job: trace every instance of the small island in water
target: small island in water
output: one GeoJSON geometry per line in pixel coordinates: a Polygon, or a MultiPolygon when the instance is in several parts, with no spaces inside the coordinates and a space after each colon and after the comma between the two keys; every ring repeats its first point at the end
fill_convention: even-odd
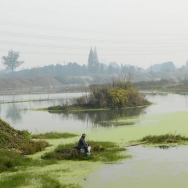
{"type": "Polygon", "coordinates": [[[138,89],[134,88],[131,82],[129,81],[123,81],[119,79],[118,79],[109,84],[95,85],[91,85],[90,88],[90,92],[84,94],[80,97],[73,100],[71,104],[67,102],[57,106],[52,106],[48,108],[48,111],[52,112],[59,111],[67,111],[82,110],[101,109],[122,108],[145,106],[152,104],[146,99],[144,94],[138,92],[138,89]]]}

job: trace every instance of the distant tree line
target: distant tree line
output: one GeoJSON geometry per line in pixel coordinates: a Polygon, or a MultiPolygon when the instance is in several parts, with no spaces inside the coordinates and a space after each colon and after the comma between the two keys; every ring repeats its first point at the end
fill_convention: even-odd
{"type": "MultiPolygon", "coordinates": [[[[92,63],[92,65],[79,65],[78,63],[74,62],[69,62],[68,64],[64,65],[58,64],[54,65],[50,65],[42,67],[37,67],[29,69],[23,69],[19,71],[15,71],[14,74],[15,77],[30,78],[32,78],[42,76],[62,77],[71,76],[93,76],[91,77],[98,75],[96,76],[104,75],[102,76],[109,75],[115,75],[132,73],[139,72],[141,73],[149,71],[158,72],[174,72],[176,69],[173,63],[172,62],[160,64],[152,65],[154,66],[147,69],[149,70],[145,70],[141,68],[129,65],[123,65],[119,66],[116,62],[111,62],[107,65],[102,63],[98,63],[96,64],[92,63]]],[[[1,77],[11,77],[12,75],[12,71],[4,72],[6,71],[1,71],[1,77]]],[[[182,68],[178,70],[181,71],[188,70],[185,66],[182,68]]]]}
{"type": "Polygon", "coordinates": [[[138,72],[142,73],[150,71],[153,72],[174,72],[175,70],[184,71],[188,70],[188,60],[185,65],[178,69],[177,69],[172,61],[166,62],[160,64],[156,64],[152,65],[147,69],[146,70],[140,67],[134,66],[128,64],[124,64],[118,65],[115,61],[111,62],[107,65],[99,62],[96,48],[95,46],[94,51],[92,47],[91,48],[88,56],[88,60],[87,64],[81,65],[75,62],[70,62],[66,64],[62,65],[60,64],[52,65],[41,67],[37,67],[29,69],[23,69],[19,71],[14,71],[16,68],[20,66],[23,62],[24,61],[18,61],[19,56],[19,52],[15,52],[11,49],[8,53],[8,56],[3,56],[2,58],[3,62],[2,62],[8,70],[5,70],[1,71],[1,77],[9,77],[13,76],[13,71],[15,77],[27,78],[31,78],[43,76],[62,77],[85,76],[95,77],[96,76],[101,76],[125,74],[133,73],[138,72]]]}
{"type": "MultiPolygon", "coordinates": [[[[108,65],[103,64],[99,62],[96,68],[94,64],[93,70],[90,66],[82,65],[77,64],[79,63],[73,62],[75,63],[70,62],[66,65],[63,65],[59,64],[46,66],[42,67],[37,67],[29,69],[24,69],[19,71],[15,71],[14,74],[15,77],[30,78],[42,76],[62,77],[71,76],[92,76],[99,75],[97,76],[104,75],[112,75],[117,74],[115,75],[131,72],[135,72],[137,71],[136,67],[132,66],[119,66],[116,62],[112,62],[108,65]]],[[[10,72],[6,72],[5,74],[4,70],[1,74],[2,77],[9,77],[13,74],[10,72]]]]}

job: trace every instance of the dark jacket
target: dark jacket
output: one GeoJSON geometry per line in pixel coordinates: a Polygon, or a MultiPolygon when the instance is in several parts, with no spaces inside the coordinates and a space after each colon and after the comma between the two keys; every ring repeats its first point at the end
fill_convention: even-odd
{"type": "Polygon", "coordinates": [[[87,147],[87,145],[83,137],[82,136],[79,140],[78,144],[78,148],[81,149],[83,149],[87,147]]]}

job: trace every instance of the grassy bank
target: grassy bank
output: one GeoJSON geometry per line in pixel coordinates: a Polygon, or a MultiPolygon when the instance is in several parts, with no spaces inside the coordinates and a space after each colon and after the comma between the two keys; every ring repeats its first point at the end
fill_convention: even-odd
{"type": "Polygon", "coordinates": [[[120,152],[127,150],[124,148],[120,148],[117,144],[110,142],[89,141],[88,141],[91,146],[91,155],[88,157],[85,153],[81,153],[80,150],[75,149],[74,146],[78,145],[76,144],[78,143],[73,143],[61,145],[58,146],[54,151],[46,153],[40,158],[44,159],[48,159],[67,160],[76,160],[81,161],[79,160],[98,161],[106,162],[109,161],[116,161],[130,157],[131,156],[120,154],[120,152]]]}
{"type": "Polygon", "coordinates": [[[11,150],[4,149],[0,149],[0,172],[11,171],[13,172],[21,170],[24,168],[25,169],[29,167],[34,167],[38,166],[39,167],[49,165],[56,163],[58,163],[54,160],[50,160],[48,161],[36,159],[36,160],[29,157],[24,156],[21,154],[11,150]]]}
{"type": "Polygon", "coordinates": [[[71,105],[67,108],[65,109],[64,105],[50,106],[52,107],[44,108],[36,109],[34,110],[44,111],[48,111],[50,113],[69,113],[86,112],[103,111],[115,110],[119,109],[124,110],[133,109],[133,110],[137,109],[136,110],[140,108],[144,108],[149,106],[153,104],[151,103],[141,106],[137,106],[118,108],[83,108],[79,106],[75,105],[71,105]]]}
{"type": "Polygon", "coordinates": [[[46,173],[42,174],[30,173],[16,173],[18,174],[10,175],[5,175],[0,178],[0,188],[14,188],[25,187],[29,187],[46,188],[80,188],[80,186],[75,184],[69,184],[61,183],[55,178],[50,176],[46,173]],[[36,186],[33,186],[34,185],[36,186]]]}
{"type": "Polygon", "coordinates": [[[143,142],[147,142],[149,144],[166,144],[177,143],[175,144],[187,143],[188,145],[188,137],[183,136],[179,134],[173,134],[167,133],[169,134],[159,135],[150,135],[146,136],[140,140],[138,141],[143,142]]]}
{"type": "Polygon", "coordinates": [[[36,152],[44,150],[49,144],[45,141],[44,140],[34,141],[31,139],[31,135],[28,131],[24,130],[23,131],[17,130],[13,128],[7,123],[4,121],[0,119],[0,146],[1,148],[13,150],[19,153],[25,154],[26,155],[36,153],[36,152]]]}
{"type": "Polygon", "coordinates": [[[184,95],[188,94],[188,82],[186,81],[182,81],[177,83],[172,81],[173,80],[160,80],[158,81],[145,81],[134,83],[134,86],[138,88],[140,90],[146,90],[158,92],[174,93],[177,94],[184,94],[184,95]]]}
{"type": "Polygon", "coordinates": [[[13,128],[7,123],[4,121],[0,119],[0,172],[9,171],[15,171],[17,166],[18,167],[37,166],[43,165],[50,164],[52,163],[50,161],[46,163],[45,161],[43,162],[39,160],[32,160],[25,156],[30,155],[44,150],[44,149],[50,145],[44,140],[39,140],[35,141],[31,139],[31,135],[28,131],[24,130],[23,131],[17,130],[13,128]]]}

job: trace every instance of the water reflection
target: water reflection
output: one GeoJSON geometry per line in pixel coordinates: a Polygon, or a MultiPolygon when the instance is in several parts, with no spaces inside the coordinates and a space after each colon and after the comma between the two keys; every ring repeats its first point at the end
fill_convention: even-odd
{"type": "Polygon", "coordinates": [[[19,106],[14,103],[13,104],[9,104],[6,111],[6,119],[10,119],[12,121],[10,122],[16,123],[20,122],[22,118],[22,116],[25,111],[21,111],[19,108],[19,106]]]}
{"type": "Polygon", "coordinates": [[[73,98],[77,97],[82,96],[82,93],[57,93],[55,94],[38,94],[22,95],[4,95],[0,96],[0,102],[5,102],[26,101],[38,100],[47,99],[66,99],[73,98]]]}
{"type": "MultiPolygon", "coordinates": [[[[188,112],[188,98],[187,96],[171,94],[165,95],[147,95],[147,99],[155,104],[147,107],[148,108],[133,108],[121,110],[122,109],[117,109],[105,111],[76,112],[60,114],[53,114],[46,111],[36,111],[31,109],[44,108],[48,108],[46,107],[62,104],[66,100],[70,100],[75,97],[81,96],[81,93],[68,94],[67,94],[43,95],[30,95],[14,96],[14,101],[27,100],[31,100],[27,102],[5,103],[0,104],[0,117],[11,125],[15,128],[20,129],[26,129],[32,132],[36,133],[35,127],[40,132],[55,131],[59,131],[74,132],[82,130],[83,131],[97,131],[107,127],[111,128],[122,125],[122,126],[129,125],[133,124],[132,117],[141,115],[147,113],[148,115],[155,114],[163,114],[183,111],[188,112]],[[38,101],[30,101],[36,99],[44,99],[48,98],[49,96],[50,100],[38,101]],[[121,123],[120,117],[125,122],[121,123]]],[[[0,101],[12,101],[12,96],[0,96],[0,101]]],[[[141,124],[148,121],[152,121],[150,118],[145,120],[140,120],[141,124]]]]}
{"type": "Polygon", "coordinates": [[[131,118],[131,117],[140,115],[146,113],[145,110],[145,108],[130,108],[128,109],[120,109],[106,110],[92,111],[82,112],[84,111],[77,112],[61,113],[60,115],[62,119],[72,120],[77,121],[81,121],[85,123],[92,124],[93,128],[95,126],[103,126],[108,127],[112,126],[129,125],[133,124],[133,122],[127,122],[121,123],[115,120],[122,118],[131,118]]]}
{"type": "Polygon", "coordinates": [[[149,96],[157,96],[155,95],[161,96],[165,96],[169,95],[169,93],[161,92],[162,93],[156,92],[141,92],[149,96]]]}
{"type": "Polygon", "coordinates": [[[161,145],[159,146],[155,146],[158,148],[166,150],[171,148],[174,147],[178,147],[174,145],[169,146],[167,145],[161,145]]]}

